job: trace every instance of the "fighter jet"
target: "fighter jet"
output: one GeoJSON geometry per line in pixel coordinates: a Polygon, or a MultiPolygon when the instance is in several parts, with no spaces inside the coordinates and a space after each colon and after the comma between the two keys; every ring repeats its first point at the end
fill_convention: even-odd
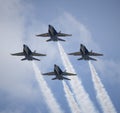
{"type": "Polygon", "coordinates": [[[48,25],[48,33],[45,33],[37,35],[36,36],[46,37],[50,37],[50,39],[46,40],[47,42],[50,41],[66,41],[57,37],[60,37],[71,36],[73,35],[69,34],[61,33],[61,31],[59,32],[58,33],[52,25],[48,25]]]}
{"type": "Polygon", "coordinates": [[[25,56],[25,58],[21,59],[22,61],[25,60],[36,60],[41,61],[39,59],[32,57],[35,56],[46,56],[46,54],[40,54],[35,52],[37,51],[32,52],[27,45],[24,44],[23,47],[23,52],[15,53],[10,55],[19,56],[25,56]]]}
{"type": "Polygon", "coordinates": [[[89,51],[88,50],[82,43],[80,46],[80,51],[78,52],[70,53],[67,55],[81,56],[79,55],[83,56],[77,60],[84,60],[82,59],[87,60],[92,60],[97,61],[97,60],[89,56],[103,56],[103,54],[99,54],[99,53],[92,52],[92,51],[93,50],[89,51]]]}
{"type": "Polygon", "coordinates": [[[55,64],[54,65],[54,71],[52,72],[44,73],[41,75],[51,75],[49,76],[55,75],[57,77],[51,79],[53,80],[57,79],[60,80],[64,80],[62,79],[70,80],[70,79],[63,76],[75,76],[76,74],[66,72],[66,71],[63,72],[60,68],[60,67],[55,64]]]}

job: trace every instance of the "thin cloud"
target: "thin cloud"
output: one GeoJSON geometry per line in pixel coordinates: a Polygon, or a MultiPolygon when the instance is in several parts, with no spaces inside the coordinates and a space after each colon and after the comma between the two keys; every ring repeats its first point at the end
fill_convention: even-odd
{"type": "Polygon", "coordinates": [[[22,14],[22,9],[23,7],[20,1],[21,0],[11,0],[13,1],[5,0],[1,0],[0,3],[0,32],[0,48],[1,46],[0,53],[1,53],[0,57],[1,61],[0,66],[0,74],[1,72],[0,81],[0,101],[1,99],[0,105],[5,107],[1,107],[0,110],[1,113],[20,113],[26,111],[26,109],[27,107],[23,109],[20,108],[29,104],[26,103],[28,102],[31,107],[30,103],[34,103],[35,104],[39,102],[37,100],[40,95],[39,93],[40,93],[36,86],[35,88],[32,81],[33,80],[34,81],[33,76],[31,76],[32,72],[32,66],[29,65],[29,62],[21,62],[19,57],[14,57],[10,55],[11,53],[16,52],[22,51],[23,42],[24,32],[25,27],[24,26],[24,15],[20,15],[22,14]],[[19,103],[22,103],[21,107],[17,105],[21,104],[19,103]],[[24,99],[24,103],[20,102],[24,99]]]}

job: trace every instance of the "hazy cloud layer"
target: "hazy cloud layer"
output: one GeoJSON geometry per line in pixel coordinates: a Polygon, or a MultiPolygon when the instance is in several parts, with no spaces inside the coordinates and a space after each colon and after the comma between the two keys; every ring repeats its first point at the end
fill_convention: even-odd
{"type": "Polygon", "coordinates": [[[41,96],[39,95],[38,94],[39,90],[38,89],[35,85],[33,76],[30,76],[32,72],[32,67],[30,63],[31,62],[21,62],[20,59],[22,57],[14,57],[10,55],[11,53],[18,52],[22,51],[23,42],[24,32],[24,18],[22,14],[23,7],[19,0],[11,0],[13,1],[5,0],[1,0],[0,3],[0,41],[1,39],[0,44],[1,48],[0,51],[1,55],[0,56],[1,61],[0,66],[0,101],[1,99],[0,106],[0,112],[3,113],[19,113],[23,112],[27,110],[27,103],[40,103],[36,100],[38,96],[39,97],[41,96]],[[24,107],[25,105],[26,107],[26,108],[24,107]],[[23,102],[24,99],[24,104],[23,102]]]}
{"type": "MultiPolygon", "coordinates": [[[[72,37],[65,37],[66,42],[61,42],[66,51],[66,52],[77,51],[79,50],[80,43],[85,44],[88,48],[102,53],[101,47],[102,46],[95,42],[89,29],[72,15],[68,12],[63,12],[57,17],[53,20],[48,22],[47,24],[43,22],[36,17],[34,10],[35,7],[31,4],[27,4],[27,3],[20,0],[11,0],[13,1],[5,0],[0,0],[0,40],[0,53],[1,53],[0,57],[1,61],[0,66],[0,101],[1,99],[0,106],[0,113],[21,113],[25,112],[26,113],[32,111],[32,110],[37,113],[40,113],[40,111],[44,111],[43,107],[45,107],[44,100],[40,99],[41,95],[33,73],[31,62],[26,61],[21,63],[20,59],[23,57],[14,57],[9,54],[22,51],[23,43],[27,44],[32,50],[36,50],[38,52],[47,54],[47,57],[40,57],[41,61],[36,63],[40,66],[41,71],[44,72],[52,70],[54,63],[59,64],[63,68],[62,64],[58,50],[57,43],[53,42],[48,43],[44,41],[48,39],[43,37],[39,38],[35,37],[36,34],[43,33],[48,31],[48,23],[53,25],[59,31],[72,34],[72,37]],[[28,108],[32,108],[29,111],[28,108]]],[[[99,58],[103,60],[98,60],[98,62],[94,63],[96,65],[97,69],[101,75],[105,80],[106,84],[113,84],[113,88],[117,83],[119,86],[120,76],[119,78],[120,73],[119,69],[120,65],[120,61],[116,62],[115,59],[109,60],[106,56],[107,53],[103,53],[105,54],[105,60],[104,57],[99,58]],[[109,78],[108,81],[106,81],[107,77],[109,78]]],[[[55,89],[58,84],[55,85],[56,82],[49,82],[49,77],[47,80],[49,85],[53,86],[55,89]]],[[[74,62],[77,62],[74,56],[74,62]]],[[[59,91],[58,87],[55,91],[59,91]]],[[[80,72],[79,70],[76,71],[80,72]]]]}

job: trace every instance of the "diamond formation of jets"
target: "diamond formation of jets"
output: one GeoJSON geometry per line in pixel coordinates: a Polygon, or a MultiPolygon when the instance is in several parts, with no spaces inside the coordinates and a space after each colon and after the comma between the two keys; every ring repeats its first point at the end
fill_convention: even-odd
{"type": "Polygon", "coordinates": [[[36,36],[40,37],[38,36],[45,37],[50,37],[50,39],[46,40],[47,42],[50,41],[66,41],[60,38],[57,37],[60,37],[71,36],[73,35],[69,34],[61,33],[61,31],[59,32],[58,33],[52,25],[48,25],[48,33],[45,33],[37,35],[36,36]]]}
{"type": "Polygon", "coordinates": [[[41,61],[39,59],[32,57],[35,56],[46,56],[46,54],[44,54],[36,53],[36,51],[32,52],[28,46],[24,44],[23,47],[23,52],[15,53],[10,55],[19,56],[25,56],[25,58],[21,59],[22,61],[25,60],[36,60],[41,61]]]}
{"type": "Polygon", "coordinates": [[[96,61],[98,59],[95,59],[89,56],[103,56],[103,54],[96,53],[91,51],[87,51],[89,50],[82,44],[80,46],[80,51],[79,52],[69,53],[68,55],[81,56],[83,56],[77,60],[92,60],[96,61]]]}
{"type": "MultiPolygon", "coordinates": [[[[84,46],[86,45],[80,44],[80,50],[77,52],[69,53],[68,55],[80,56],[82,57],[77,59],[80,60],[92,60],[96,61],[97,59],[90,57],[93,56],[103,56],[103,54],[92,52],[94,51],[88,51],[88,49],[84,46]]],[[[47,42],[52,41],[66,41],[64,40],[58,37],[60,37],[73,36],[70,34],[61,33],[61,31],[59,32],[58,33],[52,25],[48,25],[48,33],[46,33],[35,35],[39,37],[39,36],[44,37],[50,37],[50,39],[46,40],[47,42]]],[[[34,56],[46,56],[46,54],[35,53],[37,52],[35,51],[32,52],[28,46],[24,44],[23,45],[23,51],[18,53],[14,53],[10,55],[17,56],[22,56],[26,57],[21,59],[22,61],[24,60],[28,60],[30,61],[35,60],[39,61],[41,60],[33,57],[34,56]]],[[[51,79],[53,80],[57,80],[55,79],[61,80],[65,80],[63,79],[69,80],[71,79],[65,77],[68,76],[76,76],[76,74],[67,72],[66,71],[62,71],[60,67],[58,65],[54,64],[54,70],[53,72],[43,73],[42,74],[42,75],[55,76],[55,77],[51,79]]]]}
{"type": "Polygon", "coordinates": [[[63,72],[60,68],[60,67],[55,64],[54,65],[54,71],[53,72],[43,73],[41,74],[44,75],[53,76],[51,75],[55,76],[53,75],[57,76],[51,79],[53,80],[57,79],[60,80],[64,80],[62,79],[70,80],[70,79],[63,76],[76,76],[76,74],[66,72],[66,71],[63,72]]]}

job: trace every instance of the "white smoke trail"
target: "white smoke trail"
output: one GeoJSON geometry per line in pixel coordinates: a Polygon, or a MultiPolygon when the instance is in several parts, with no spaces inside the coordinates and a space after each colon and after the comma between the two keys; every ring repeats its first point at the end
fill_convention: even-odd
{"type": "Polygon", "coordinates": [[[45,100],[48,105],[49,109],[50,109],[51,113],[63,113],[63,112],[60,107],[53,95],[46,82],[43,78],[39,69],[35,63],[33,62],[32,61],[34,71],[36,76],[36,78],[39,84],[41,90],[44,96],[45,100]]]}
{"type": "MultiPolygon", "coordinates": [[[[89,97],[89,96],[86,91],[85,91],[81,81],[77,76],[75,77],[76,76],[72,77],[71,76],[72,80],[70,82],[71,87],[73,92],[74,92],[76,99],[83,113],[98,113],[98,111],[97,111],[89,97]]],[[[58,45],[62,60],[65,67],[67,71],[74,73],[76,73],[74,69],[67,56],[67,55],[64,50],[62,46],[61,46],[59,42],[58,41],[58,45]]]]}
{"type": "Polygon", "coordinates": [[[102,109],[104,113],[117,113],[113,104],[112,103],[112,102],[107,92],[104,87],[104,86],[101,81],[94,67],[90,61],[89,60],[89,65],[91,72],[92,78],[93,84],[94,82],[94,87],[96,91],[97,94],[96,97],[101,106],[102,109]]]}
{"type": "Polygon", "coordinates": [[[63,81],[63,85],[66,97],[70,108],[72,113],[81,113],[80,109],[79,109],[78,105],[73,97],[71,92],[69,88],[66,83],[66,82],[63,81]]]}

